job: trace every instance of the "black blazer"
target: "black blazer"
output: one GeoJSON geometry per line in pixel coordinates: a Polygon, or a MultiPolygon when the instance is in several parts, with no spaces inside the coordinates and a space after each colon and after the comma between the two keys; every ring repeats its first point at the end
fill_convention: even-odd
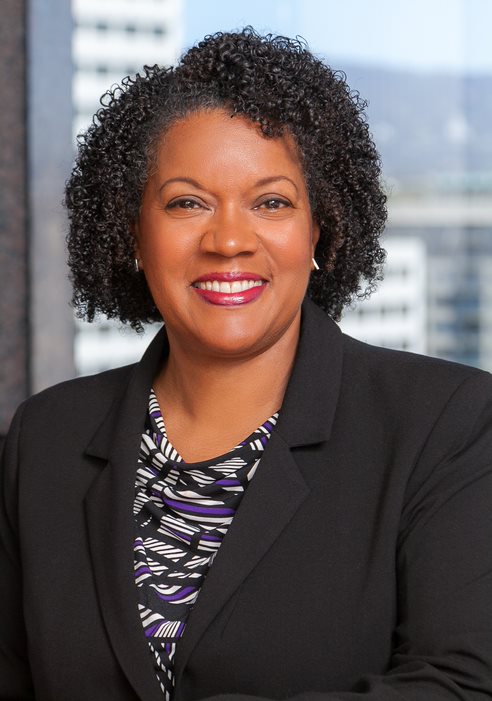
{"type": "MultiPolygon", "coordinates": [[[[371,347],[347,337],[312,302],[305,302],[297,358],[277,425],[252,482],[207,577],[177,652],[175,701],[191,701],[208,697],[241,701],[247,696],[281,699],[301,694],[302,701],[413,701],[492,699],[492,380],[487,373],[443,361],[371,347]]],[[[133,504],[136,461],[152,378],[168,347],[162,330],[137,365],[63,383],[28,400],[19,409],[9,435],[4,456],[3,497],[0,510],[0,699],[50,701],[162,701],[138,613],[133,571],[133,504]]]]}

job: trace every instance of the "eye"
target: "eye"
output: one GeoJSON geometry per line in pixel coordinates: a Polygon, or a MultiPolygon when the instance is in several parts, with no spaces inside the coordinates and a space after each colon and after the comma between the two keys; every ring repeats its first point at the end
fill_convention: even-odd
{"type": "Polygon", "coordinates": [[[263,208],[269,211],[275,211],[286,208],[291,206],[291,203],[287,200],[279,198],[268,198],[255,207],[257,209],[263,208]]]}
{"type": "Polygon", "coordinates": [[[190,198],[178,198],[173,200],[167,204],[166,208],[170,209],[190,211],[201,208],[202,205],[197,200],[190,198]]]}

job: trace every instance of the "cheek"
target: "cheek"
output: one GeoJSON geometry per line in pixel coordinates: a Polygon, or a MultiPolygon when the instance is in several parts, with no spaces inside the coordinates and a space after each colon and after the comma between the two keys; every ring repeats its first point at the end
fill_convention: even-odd
{"type": "Polygon", "coordinates": [[[195,238],[190,231],[191,227],[175,226],[170,226],[163,222],[162,216],[148,217],[142,221],[140,232],[140,247],[145,267],[158,268],[163,273],[182,270],[185,263],[189,260],[193,250],[196,245],[195,238]]]}
{"type": "Polygon", "coordinates": [[[311,228],[304,220],[300,226],[299,223],[290,223],[283,227],[279,227],[279,230],[274,237],[270,237],[270,245],[273,258],[276,260],[279,268],[289,269],[298,274],[304,273],[304,267],[309,271],[312,254],[311,228]]]}

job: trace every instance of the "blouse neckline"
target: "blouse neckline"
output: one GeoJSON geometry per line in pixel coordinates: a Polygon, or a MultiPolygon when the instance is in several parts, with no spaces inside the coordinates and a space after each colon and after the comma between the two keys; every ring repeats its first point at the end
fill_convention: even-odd
{"type": "Polygon", "coordinates": [[[150,428],[153,440],[167,460],[185,470],[198,467],[203,468],[213,465],[232,457],[240,457],[244,452],[255,451],[263,451],[278,420],[279,411],[275,412],[247,437],[230,449],[219,455],[205,460],[186,462],[172,444],[168,436],[161,410],[155,391],[151,388],[149,400],[149,412],[150,428]]]}

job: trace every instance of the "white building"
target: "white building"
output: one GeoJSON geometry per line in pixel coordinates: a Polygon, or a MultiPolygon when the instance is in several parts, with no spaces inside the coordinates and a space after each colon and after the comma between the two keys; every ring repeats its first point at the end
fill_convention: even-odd
{"type": "Polygon", "coordinates": [[[75,112],[75,133],[86,129],[99,105],[100,96],[113,84],[119,83],[124,76],[133,75],[142,69],[143,65],[168,65],[174,63],[182,51],[183,35],[183,0],[72,0],[72,7],[74,23],[73,46],[74,79],[73,96],[75,112]]]}
{"type": "Polygon", "coordinates": [[[425,243],[417,237],[411,238],[390,237],[383,242],[387,253],[384,280],[380,283],[376,292],[368,299],[358,303],[353,309],[347,310],[340,325],[344,332],[366,342],[377,345],[421,353],[425,353],[427,349],[427,269],[427,259],[425,243]]]}
{"type": "MultiPolygon", "coordinates": [[[[124,76],[133,75],[142,70],[143,65],[167,65],[175,63],[182,50],[183,40],[183,0],[71,0],[74,23],[73,46],[73,66],[74,136],[87,128],[99,106],[100,97],[115,83],[119,84],[124,76]]],[[[129,330],[123,330],[113,323],[99,322],[94,324],[78,323],[75,341],[75,363],[78,374],[87,374],[131,362],[139,357],[155,331],[140,336],[129,330]]]]}

